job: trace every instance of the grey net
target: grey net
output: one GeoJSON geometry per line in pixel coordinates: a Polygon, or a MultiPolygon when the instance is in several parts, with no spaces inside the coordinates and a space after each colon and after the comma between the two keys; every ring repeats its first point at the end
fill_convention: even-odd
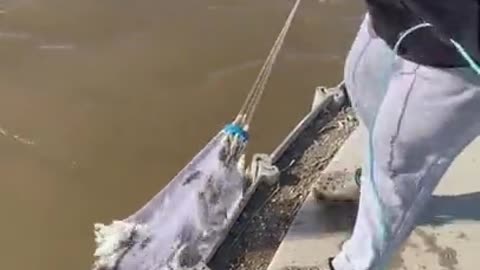
{"type": "Polygon", "coordinates": [[[208,143],[204,148],[165,188],[154,197],[142,208],[127,219],[120,221],[115,221],[109,225],[96,224],[95,229],[97,248],[95,252],[96,260],[94,264],[94,270],[152,270],[175,269],[206,269],[205,264],[229,228],[229,224],[241,205],[245,187],[244,177],[237,165],[244,147],[244,143],[222,132],[208,143]]]}

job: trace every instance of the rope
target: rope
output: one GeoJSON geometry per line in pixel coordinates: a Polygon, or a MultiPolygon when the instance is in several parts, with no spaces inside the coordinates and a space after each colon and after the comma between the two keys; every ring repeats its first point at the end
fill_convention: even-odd
{"type": "Polygon", "coordinates": [[[257,107],[264,92],[266,84],[271,74],[273,66],[284,43],[286,36],[294,18],[301,0],[296,0],[296,1],[286,21],[274,44],[251,89],[235,120],[235,124],[242,125],[247,131],[257,107]]]}
{"type": "Polygon", "coordinates": [[[467,62],[472,70],[478,75],[480,75],[480,67],[473,59],[468,53],[459,43],[452,39],[450,39],[450,41],[456,48],[458,52],[467,62]]]}
{"type": "Polygon", "coordinates": [[[420,28],[431,27],[433,26],[429,23],[422,23],[417,25],[416,25],[408,29],[403,33],[402,34],[397,41],[393,49],[395,55],[398,55],[399,47],[405,38],[412,33],[420,28]]]}

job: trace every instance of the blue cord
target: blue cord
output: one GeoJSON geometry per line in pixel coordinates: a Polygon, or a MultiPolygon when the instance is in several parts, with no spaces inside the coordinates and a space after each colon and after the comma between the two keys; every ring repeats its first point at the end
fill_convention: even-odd
{"type": "Polygon", "coordinates": [[[238,136],[242,142],[247,142],[249,138],[249,135],[247,131],[246,131],[240,126],[234,123],[229,123],[231,124],[226,125],[223,130],[227,135],[238,136]]]}
{"type": "Polygon", "coordinates": [[[467,52],[459,43],[452,39],[450,39],[450,41],[456,48],[459,53],[468,63],[471,69],[477,73],[479,76],[480,74],[480,67],[467,52]]]}

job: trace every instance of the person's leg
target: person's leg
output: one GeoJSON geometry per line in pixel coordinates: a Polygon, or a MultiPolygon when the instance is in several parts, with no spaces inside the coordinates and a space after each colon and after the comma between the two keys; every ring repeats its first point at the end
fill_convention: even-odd
{"type": "MultiPolygon", "coordinates": [[[[366,16],[362,23],[346,59],[344,70],[344,78],[347,91],[353,107],[360,124],[360,128],[369,129],[373,122],[374,117],[378,108],[381,103],[389,81],[389,77],[392,72],[392,68],[395,55],[375,33],[370,27],[368,15],[366,16]]],[[[312,194],[320,201],[357,201],[359,197],[358,174],[358,170],[354,171],[342,171],[322,174],[312,187],[312,194]]],[[[364,165],[363,172],[366,169],[364,165]]]]}
{"type": "MultiPolygon", "coordinates": [[[[391,256],[410,234],[418,217],[439,181],[455,158],[480,132],[480,77],[466,69],[457,69],[443,70],[421,66],[398,58],[395,62],[394,69],[385,94],[378,111],[371,109],[379,104],[370,100],[372,93],[365,89],[375,77],[374,71],[383,67],[384,63],[374,54],[367,54],[371,48],[366,48],[350,78],[353,82],[353,87],[349,92],[353,104],[373,136],[373,147],[366,158],[374,162],[365,167],[362,178],[359,209],[353,233],[333,262],[334,270],[359,270],[384,269],[391,256]]],[[[378,46],[384,46],[383,50],[389,50],[384,43],[376,41],[378,46]]]]}
{"type": "Polygon", "coordinates": [[[390,80],[391,75],[394,67],[395,55],[375,33],[370,26],[370,21],[367,13],[364,19],[345,61],[344,72],[344,79],[348,95],[356,114],[360,121],[361,127],[369,130],[373,123],[377,111],[382,101],[390,80]]]}

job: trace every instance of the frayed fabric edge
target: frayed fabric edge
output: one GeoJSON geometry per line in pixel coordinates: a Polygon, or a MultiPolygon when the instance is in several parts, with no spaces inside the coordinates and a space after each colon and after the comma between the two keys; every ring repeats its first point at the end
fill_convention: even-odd
{"type": "Polygon", "coordinates": [[[148,231],[146,225],[139,224],[122,221],[113,221],[110,225],[106,225],[99,223],[94,224],[96,248],[94,255],[96,259],[94,263],[93,270],[114,269],[119,261],[135,242],[141,241],[148,237],[148,231]]]}

